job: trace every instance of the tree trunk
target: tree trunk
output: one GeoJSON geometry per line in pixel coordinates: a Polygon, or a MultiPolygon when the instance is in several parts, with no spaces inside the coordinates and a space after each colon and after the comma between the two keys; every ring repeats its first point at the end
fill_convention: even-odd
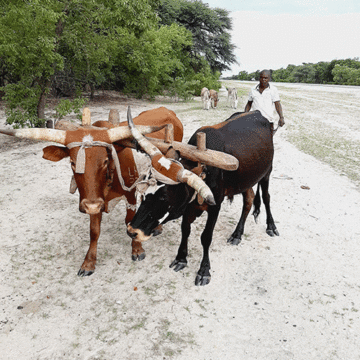
{"type": "Polygon", "coordinates": [[[91,83],[90,86],[91,89],[90,98],[92,101],[94,98],[95,88],[94,84],[91,83]]]}
{"type": "Polygon", "coordinates": [[[41,85],[42,89],[40,97],[38,102],[37,109],[37,115],[39,119],[45,119],[45,108],[48,91],[49,85],[50,87],[51,82],[48,78],[47,80],[44,80],[41,85]]]}

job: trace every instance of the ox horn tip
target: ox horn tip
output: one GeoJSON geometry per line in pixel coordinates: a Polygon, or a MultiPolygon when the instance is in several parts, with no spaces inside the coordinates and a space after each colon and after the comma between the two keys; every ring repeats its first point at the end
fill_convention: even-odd
{"type": "Polygon", "coordinates": [[[210,205],[214,205],[212,206],[216,205],[216,203],[213,195],[209,195],[203,200],[206,200],[204,201],[210,205]]]}
{"type": "Polygon", "coordinates": [[[129,104],[128,108],[127,115],[128,124],[131,129],[133,129],[135,127],[132,117],[131,112],[131,108],[129,104]]]}

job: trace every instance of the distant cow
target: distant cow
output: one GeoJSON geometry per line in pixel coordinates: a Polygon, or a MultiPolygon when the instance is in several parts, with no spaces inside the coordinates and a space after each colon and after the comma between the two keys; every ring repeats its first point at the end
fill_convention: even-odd
{"type": "Polygon", "coordinates": [[[211,106],[212,108],[216,108],[217,106],[217,104],[219,100],[218,96],[218,92],[212,89],[210,90],[211,106]]]}
{"type": "Polygon", "coordinates": [[[205,87],[201,89],[201,99],[203,103],[203,109],[208,110],[210,109],[211,101],[210,95],[210,91],[205,87]]]}
{"type": "Polygon", "coordinates": [[[230,107],[237,109],[238,102],[238,98],[237,89],[235,88],[227,88],[228,94],[228,102],[230,103],[230,107]]]}
{"type": "Polygon", "coordinates": [[[185,168],[198,175],[212,191],[215,203],[201,196],[194,194],[194,190],[185,184],[171,185],[164,185],[153,194],[149,194],[141,204],[136,214],[128,227],[128,232],[135,240],[144,241],[149,239],[158,225],[182,217],[181,229],[182,233],[181,243],[176,257],[170,266],[176,271],[183,269],[187,264],[188,248],[187,244],[191,229],[191,225],[204,211],[208,212],[207,222],[201,237],[201,241],[203,248],[203,256],[199,270],[195,280],[195,285],[206,285],[211,281],[209,251],[212,240],[213,232],[223,200],[228,197],[231,201],[236,194],[243,194],[243,207],[240,219],[236,228],[228,240],[230,244],[235,245],[239,244],[244,231],[245,222],[254,202],[255,208],[253,214],[256,220],[260,212],[261,204],[259,186],[261,187],[263,201],[265,205],[267,217],[267,234],[271,236],[279,235],[270,210],[269,180],[271,171],[274,151],[272,127],[269,121],[258,111],[243,114],[235,113],[226,121],[216,125],[202,127],[189,139],[189,144],[195,145],[197,133],[203,131],[206,135],[206,148],[220,151],[235,156],[239,161],[239,168],[235,171],[227,171],[211,166],[202,167],[197,163],[182,158],[181,162],[185,168]],[[255,197],[252,187],[259,183],[257,192],[255,197]]]}
{"type": "MultiPolygon", "coordinates": [[[[136,181],[140,178],[131,149],[124,143],[125,139],[132,136],[126,122],[120,123],[118,127],[107,121],[99,121],[91,125],[75,127],[70,130],[42,129],[0,130],[0,133],[19,137],[56,142],[64,146],[48,146],[43,149],[43,158],[56,162],[69,156],[73,173],[72,192],[78,189],[80,197],[79,210],[90,215],[90,246],[83,263],[78,273],[79,276],[90,276],[95,270],[98,239],[100,235],[100,228],[103,212],[109,212],[117,201],[122,199],[126,201],[127,211],[125,221],[127,225],[132,219],[136,210],[136,181]]],[[[143,133],[149,133],[149,136],[160,139],[164,139],[164,131],[163,127],[167,124],[172,124],[174,129],[174,139],[181,142],[183,135],[183,126],[173,111],[162,107],[157,109],[145,111],[135,118],[134,122],[138,125],[143,125],[140,130],[143,133]]],[[[140,243],[135,238],[132,242],[132,260],[141,260],[145,257],[145,253],[140,243]]]]}

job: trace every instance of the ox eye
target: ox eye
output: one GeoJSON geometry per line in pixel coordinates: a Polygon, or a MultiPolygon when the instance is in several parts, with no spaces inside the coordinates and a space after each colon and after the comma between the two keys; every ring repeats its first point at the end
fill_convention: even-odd
{"type": "Polygon", "coordinates": [[[103,166],[106,167],[108,166],[110,161],[109,160],[108,158],[104,160],[104,162],[103,166]]]}
{"type": "Polygon", "coordinates": [[[70,160],[70,163],[73,170],[75,170],[76,166],[75,162],[72,160],[70,160]]]}

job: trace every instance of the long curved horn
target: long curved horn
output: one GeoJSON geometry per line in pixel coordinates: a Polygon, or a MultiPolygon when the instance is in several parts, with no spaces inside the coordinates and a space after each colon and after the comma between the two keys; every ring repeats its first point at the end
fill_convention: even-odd
{"type": "MultiPolygon", "coordinates": [[[[129,127],[121,126],[117,126],[119,127],[112,128],[108,130],[107,131],[110,138],[111,142],[113,142],[121,140],[128,138],[132,136],[135,137],[131,130],[129,127]]],[[[164,128],[167,125],[163,125],[161,126],[137,126],[138,133],[139,133],[141,138],[141,134],[148,134],[154,132],[156,132],[164,128]]],[[[130,110],[130,105],[128,108],[128,117],[130,110]]],[[[131,113],[130,116],[131,118],[131,113]]],[[[135,129],[135,124],[134,127],[135,129]]]]}
{"type": "Polygon", "coordinates": [[[183,169],[183,171],[179,173],[178,172],[178,177],[179,181],[187,184],[195,190],[208,204],[212,205],[216,205],[216,203],[212,192],[205,182],[197,175],[189,170],[183,169]]]}
{"type": "Polygon", "coordinates": [[[130,106],[128,109],[128,123],[133,136],[138,142],[145,152],[149,154],[152,160],[152,166],[157,172],[175,182],[180,182],[188,184],[191,187],[210,205],[216,205],[215,200],[210,189],[204,181],[200,177],[188,170],[184,169],[181,163],[172,161],[164,156],[159,149],[155,146],[139,132],[132,120],[130,106]]]}
{"type": "Polygon", "coordinates": [[[51,141],[65,145],[66,131],[62,130],[51,129],[35,128],[30,128],[28,129],[0,129],[0,133],[21,138],[37,140],[51,141]]]}
{"type": "Polygon", "coordinates": [[[162,155],[161,151],[155,146],[147,139],[143,136],[141,131],[141,127],[135,127],[131,114],[131,111],[130,106],[128,107],[127,118],[128,124],[132,135],[147,154],[152,158],[156,155],[160,154],[161,155],[162,155]]]}
{"type": "Polygon", "coordinates": [[[152,167],[155,174],[155,178],[160,181],[168,184],[185,183],[194,189],[207,203],[211,205],[215,205],[216,203],[214,198],[212,192],[208,186],[199,176],[194,173],[190,171],[185,169],[181,163],[168,157],[167,159],[163,154],[152,157],[152,167]]]}

